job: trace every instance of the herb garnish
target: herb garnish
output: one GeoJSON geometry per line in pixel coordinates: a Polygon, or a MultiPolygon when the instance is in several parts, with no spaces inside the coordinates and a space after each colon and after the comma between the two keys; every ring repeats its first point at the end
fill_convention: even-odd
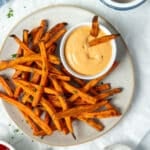
{"type": "Polygon", "coordinates": [[[15,133],[19,132],[19,129],[15,129],[14,132],[15,133]]]}
{"type": "Polygon", "coordinates": [[[12,8],[9,8],[9,12],[7,13],[7,17],[10,18],[14,16],[13,12],[14,14],[14,12],[12,8]]]}
{"type": "Polygon", "coordinates": [[[17,54],[12,54],[11,56],[12,58],[16,58],[17,56],[17,54]]]}

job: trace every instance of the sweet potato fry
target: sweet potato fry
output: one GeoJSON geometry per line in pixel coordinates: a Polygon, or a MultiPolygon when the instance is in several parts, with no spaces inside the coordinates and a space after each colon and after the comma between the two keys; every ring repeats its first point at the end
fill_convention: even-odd
{"type": "Polygon", "coordinates": [[[54,37],[54,33],[55,34],[64,28],[67,24],[66,22],[61,22],[63,23],[59,23],[57,24],[53,27],[47,32],[46,33],[42,38],[43,41],[48,42],[48,39],[49,41],[52,37],[53,35],[54,37]]]}
{"type": "Polygon", "coordinates": [[[20,75],[21,77],[22,71],[16,70],[12,77],[14,79],[19,77],[20,75]]]}
{"type": "Polygon", "coordinates": [[[10,97],[13,97],[13,92],[11,88],[9,86],[4,78],[5,77],[0,76],[0,83],[6,92],[10,97]]]}
{"type": "Polygon", "coordinates": [[[108,91],[101,93],[94,97],[98,100],[100,100],[107,99],[109,97],[119,93],[122,91],[122,88],[115,88],[113,89],[112,89],[108,91]]]}
{"type": "Polygon", "coordinates": [[[35,69],[37,68],[30,67],[23,65],[16,65],[11,67],[13,68],[20,71],[29,72],[33,73],[34,72],[40,74],[42,74],[42,71],[39,69],[35,69]]]}
{"type": "Polygon", "coordinates": [[[56,96],[52,96],[56,98],[56,100],[52,98],[48,98],[48,101],[56,108],[62,108],[62,106],[60,102],[59,102],[57,97],[56,96]]]}
{"type": "MultiPolygon", "coordinates": [[[[13,76],[13,78],[16,78],[20,76],[22,79],[26,80],[29,76],[30,75],[26,72],[22,72],[17,70],[16,71],[13,76]]],[[[29,40],[28,36],[29,38],[28,33],[30,32],[26,29],[24,29],[23,32],[23,41],[27,46],[28,44],[29,40]]],[[[19,97],[20,93],[21,95],[22,89],[20,87],[16,87],[15,91],[14,92],[14,96],[15,98],[19,97]]],[[[19,49],[17,53],[17,57],[19,57],[25,55],[22,48],[20,46],[19,49]],[[20,52],[21,49],[22,52],[20,52]]]]}
{"type": "Polygon", "coordinates": [[[45,134],[46,132],[49,136],[52,132],[52,131],[50,127],[42,120],[33,113],[32,110],[27,107],[21,103],[15,100],[15,99],[8,96],[0,92],[0,96],[2,99],[3,100],[4,100],[9,103],[15,106],[30,117],[39,127],[45,131],[45,134]]]}
{"type": "Polygon", "coordinates": [[[77,100],[72,103],[76,106],[80,106],[79,105],[84,107],[84,106],[88,104],[88,103],[79,97],[80,98],[75,99],[77,100]]]}
{"type": "Polygon", "coordinates": [[[65,81],[70,81],[72,79],[68,76],[55,74],[54,73],[50,73],[49,76],[50,78],[54,78],[65,81]]]}
{"type": "Polygon", "coordinates": [[[33,28],[29,34],[30,37],[31,35],[32,41],[33,44],[33,40],[36,34],[41,27],[42,26],[38,26],[38,27],[33,28]]]}
{"type": "Polygon", "coordinates": [[[56,113],[56,118],[59,119],[63,118],[69,116],[67,117],[71,116],[69,117],[74,116],[78,116],[85,112],[92,112],[104,106],[106,106],[104,105],[108,103],[108,101],[106,100],[104,100],[102,101],[92,105],[87,105],[83,107],[84,106],[77,106],[73,108],[70,108],[64,111],[56,113]]]}
{"type": "Polygon", "coordinates": [[[97,130],[97,131],[101,131],[105,128],[104,127],[100,122],[97,122],[93,119],[81,117],[77,117],[78,119],[86,123],[97,130]]]}
{"type": "Polygon", "coordinates": [[[96,37],[98,36],[100,30],[99,27],[98,16],[94,16],[92,22],[92,26],[90,34],[91,36],[96,37]]]}
{"type": "Polygon", "coordinates": [[[72,85],[69,84],[65,82],[62,82],[63,87],[69,92],[73,94],[77,94],[84,99],[87,103],[91,104],[95,104],[96,103],[96,99],[95,98],[91,96],[86,93],[83,92],[77,88],[72,86],[72,85]]]}
{"type": "Polygon", "coordinates": [[[37,46],[38,42],[42,39],[41,38],[45,33],[47,29],[48,25],[48,21],[43,19],[44,20],[41,20],[40,26],[37,27],[32,29],[29,35],[31,36],[32,44],[31,48],[32,47],[33,50],[36,44],[37,46]]]}
{"type": "MultiPolygon", "coordinates": [[[[62,106],[63,111],[64,110],[67,110],[68,109],[68,105],[63,95],[63,91],[61,87],[58,83],[57,80],[56,80],[53,78],[51,78],[52,83],[57,92],[59,93],[58,98],[62,106]]],[[[73,133],[72,121],[70,117],[65,117],[66,124],[70,132],[73,133]]]]}
{"type": "Polygon", "coordinates": [[[25,29],[23,31],[23,42],[27,45],[28,45],[29,39],[29,34],[28,36],[29,32],[29,31],[25,29]]]}
{"type": "Polygon", "coordinates": [[[48,24],[47,20],[42,20],[40,26],[39,30],[37,31],[34,37],[33,41],[33,45],[39,44],[38,43],[41,39],[46,29],[48,24]]]}
{"type": "Polygon", "coordinates": [[[23,115],[26,121],[30,126],[33,130],[33,133],[36,132],[40,131],[39,130],[38,126],[37,126],[27,114],[23,113],[23,115]]]}
{"type": "Polygon", "coordinates": [[[49,124],[50,120],[50,117],[48,113],[46,112],[44,120],[46,124],[49,124]]]}
{"type": "MultiPolygon", "coordinates": [[[[23,42],[26,44],[28,44],[28,30],[24,29],[23,32],[23,42]]],[[[17,57],[23,56],[23,52],[24,53],[22,48],[20,47],[22,46],[19,46],[16,56],[17,57]]]]}
{"type": "Polygon", "coordinates": [[[42,59],[39,57],[41,55],[35,54],[33,55],[27,56],[19,57],[13,60],[3,61],[5,60],[1,61],[0,62],[0,70],[2,70],[13,67],[15,65],[28,62],[39,61],[42,59]]]}
{"type": "Polygon", "coordinates": [[[16,88],[14,92],[14,98],[18,98],[22,92],[22,88],[21,87],[17,87],[16,85],[16,88]]]}
{"type": "Polygon", "coordinates": [[[45,46],[44,42],[43,41],[39,43],[40,50],[42,59],[42,73],[41,82],[42,86],[46,84],[46,82],[48,75],[49,66],[48,59],[45,46]]]}
{"type": "Polygon", "coordinates": [[[60,131],[62,131],[62,127],[60,121],[55,117],[56,111],[52,105],[46,100],[43,98],[42,99],[40,102],[42,105],[46,110],[52,118],[52,121],[53,119],[55,126],[56,124],[56,128],[60,131]]]}
{"type": "Polygon", "coordinates": [[[113,109],[107,109],[109,110],[104,110],[99,112],[95,112],[87,113],[87,112],[82,114],[81,116],[87,118],[106,118],[120,116],[121,114],[117,111],[113,109]]]}
{"type": "Polygon", "coordinates": [[[42,112],[38,107],[35,107],[33,110],[33,111],[39,118],[41,116],[42,112]]]}
{"type": "Polygon", "coordinates": [[[40,84],[40,88],[38,90],[35,94],[34,98],[33,99],[32,105],[33,107],[37,106],[37,105],[40,100],[42,96],[43,90],[45,89],[43,89],[46,84],[47,79],[48,75],[48,73],[49,69],[48,69],[49,67],[48,60],[45,47],[44,43],[43,41],[39,43],[40,51],[41,51],[42,63],[42,72],[40,84]]]}
{"type": "Polygon", "coordinates": [[[104,83],[106,84],[97,85],[95,88],[95,89],[97,92],[101,92],[106,90],[110,90],[111,88],[111,84],[109,83],[104,83]]]}
{"type": "Polygon", "coordinates": [[[110,35],[105,35],[105,36],[94,39],[88,42],[89,46],[93,46],[104,43],[117,38],[117,37],[121,35],[119,34],[114,34],[110,35]]]}
{"type": "Polygon", "coordinates": [[[34,52],[23,42],[15,35],[13,34],[9,36],[15,39],[15,40],[19,45],[25,52],[26,53],[30,54],[34,54],[34,52]]]}
{"type": "MultiPolygon", "coordinates": [[[[39,85],[29,82],[23,80],[17,79],[14,80],[16,84],[22,85],[23,86],[34,87],[36,89],[40,88],[40,85],[39,85]],[[18,83],[16,83],[16,82],[17,82],[18,83]]],[[[48,94],[58,95],[57,91],[56,91],[53,89],[49,87],[44,87],[44,92],[48,94]]]]}
{"type": "Polygon", "coordinates": [[[60,60],[57,56],[53,55],[48,55],[48,61],[53,64],[59,65],[60,64],[60,60]]]}
{"type": "Polygon", "coordinates": [[[34,131],[33,134],[35,136],[46,136],[47,134],[42,130],[38,130],[40,131],[34,131]]]}
{"type": "Polygon", "coordinates": [[[92,87],[89,91],[93,96],[98,94],[96,90],[93,88],[92,87]]]}
{"type": "Polygon", "coordinates": [[[32,83],[38,83],[40,79],[40,75],[36,73],[34,73],[30,81],[32,83]]]}
{"type": "Polygon", "coordinates": [[[45,46],[47,47],[45,48],[48,48],[54,43],[60,39],[64,34],[66,31],[66,29],[62,29],[54,35],[53,38],[52,38],[47,42],[45,46]]]}
{"type": "Polygon", "coordinates": [[[109,102],[109,103],[106,104],[105,107],[107,110],[111,109],[115,110],[118,115],[120,114],[121,116],[121,113],[119,109],[114,106],[114,105],[109,102]]]}

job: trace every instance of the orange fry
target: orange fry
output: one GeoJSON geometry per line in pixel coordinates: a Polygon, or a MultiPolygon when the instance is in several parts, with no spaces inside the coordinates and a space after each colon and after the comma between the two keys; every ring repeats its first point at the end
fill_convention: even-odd
{"type": "Polygon", "coordinates": [[[94,97],[98,100],[107,99],[109,97],[119,93],[122,91],[122,88],[116,88],[112,89],[108,91],[101,93],[94,97]]]}
{"type": "Polygon", "coordinates": [[[97,122],[93,119],[81,117],[77,117],[78,119],[86,123],[97,130],[97,131],[101,131],[105,128],[104,127],[100,122],[97,122]]]}
{"type": "MultiPolygon", "coordinates": [[[[96,103],[96,99],[93,97],[84,92],[83,92],[77,88],[67,83],[62,81],[62,84],[65,89],[69,92],[76,95],[77,94],[84,99],[87,103],[91,104],[95,104],[96,103]]],[[[69,100],[71,101],[70,98],[69,100]]]]}
{"type": "Polygon", "coordinates": [[[18,98],[22,91],[22,88],[20,87],[16,87],[15,91],[14,92],[14,98],[18,98]]]}
{"type": "Polygon", "coordinates": [[[91,33],[90,31],[91,36],[96,37],[98,36],[100,28],[99,30],[99,27],[98,16],[94,16],[92,22],[92,26],[91,33]]]}
{"type": "MultiPolygon", "coordinates": [[[[65,98],[64,98],[62,94],[63,94],[63,91],[61,87],[58,83],[57,80],[56,80],[52,78],[51,79],[52,83],[54,87],[56,90],[60,95],[58,95],[58,98],[62,106],[63,111],[64,110],[67,110],[68,109],[68,105],[65,98]]],[[[73,133],[72,121],[70,117],[65,117],[66,124],[70,132],[73,133]]]]}
{"type": "Polygon", "coordinates": [[[40,100],[42,96],[43,90],[43,88],[46,84],[47,79],[48,75],[48,70],[49,72],[48,66],[49,68],[48,61],[45,47],[44,42],[40,42],[39,45],[41,53],[42,61],[42,72],[40,84],[40,88],[38,90],[35,94],[34,98],[33,99],[32,105],[33,107],[37,106],[37,105],[40,100]]]}
{"type": "Polygon", "coordinates": [[[41,23],[39,30],[37,32],[34,37],[33,41],[33,45],[39,44],[38,43],[41,39],[41,38],[43,35],[46,29],[48,24],[47,20],[42,20],[41,23]]]}
{"type": "MultiPolygon", "coordinates": [[[[20,86],[23,86],[34,87],[34,89],[39,89],[40,87],[41,86],[30,82],[29,82],[22,80],[18,79],[14,79],[14,82],[20,86]]],[[[57,95],[59,94],[53,89],[49,87],[44,87],[44,92],[48,94],[57,95]]]]}
{"type": "Polygon", "coordinates": [[[4,60],[0,61],[0,70],[2,70],[13,67],[15,65],[28,62],[39,61],[42,59],[39,57],[41,55],[35,54],[33,55],[27,56],[19,57],[13,60],[4,61],[6,60],[4,60]]]}
{"type": "Polygon", "coordinates": [[[5,77],[0,76],[0,83],[5,90],[7,94],[11,97],[13,97],[13,92],[10,87],[7,83],[5,79],[3,78],[5,77]]]}
{"type": "Polygon", "coordinates": [[[9,36],[12,37],[15,39],[15,40],[24,51],[29,54],[34,54],[34,52],[23,42],[15,35],[13,34],[9,36]]]}
{"type": "Polygon", "coordinates": [[[67,24],[66,22],[61,22],[63,23],[59,23],[57,24],[53,27],[47,32],[46,33],[42,38],[42,40],[45,40],[43,41],[48,42],[48,39],[49,41],[52,37],[53,35],[54,37],[54,33],[55,34],[64,28],[67,24]]]}
{"type": "Polygon", "coordinates": [[[104,110],[99,112],[95,112],[87,113],[87,112],[82,114],[82,117],[89,118],[106,118],[120,116],[121,114],[117,111],[113,109],[108,109],[110,110],[104,110]]]}
{"type": "Polygon", "coordinates": [[[54,108],[48,101],[43,98],[42,99],[40,103],[42,104],[42,105],[46,110],[52,118],[52,119],[54,122],[54,123],[59,131],[62,131],[62,128],[60,122],[55,116],[56,112],[54,108]]]}
{"type": "Polygon", "coordinates": [[[106,84],[97,85],[95,88],[96,91],[99,92],[100,92],[111,89],[111,84],[109,83],[104,83],[106,84]]]}
{"type": "Polygon", "coordinates": [[[70,81],[72,79],[68,76],[55,74],[54,73],[50,73],[49,76],[50,78],[54,78],[65,81],[70,81]]]}
{"type": "Polygon", "coordinates": [[[31,127],[33,129],[33,133],[36,132],[40,131],[39,130],[38,126],[34,123],[30,117],[24,113],[23,114],[23,115],[26,121],[31,127]]]}
{"type": "Polygon", "coordinates": [[[0,96],[2,99],[3,100],[4,100],[9,103],[15,106],[19,109],[26,114],[28,114],[33,121],[40,127],[42,128],[40,129],[43,129],[49,136],[52,132],[52,131],[50,127],[46,124],[45,123],[45,122],[38,117],[33,113],[31,109],[21,103],[17,101],[16,100],[16,99],[10,97],[0,92],[0,96]]]}
{"type": "Polygon", "coordinates": [[[88,41],[89,46],[95,46],[95,45],[107,42],[113,39],[115,39],[119,36],[121,35],[119,34],[113,34],[111,35],[105,35],[105,36],[94,39],[89,42],[88,41]]]}
{"type": "Polygon", "coordinates": [[[28,44],[29,37],[28,33],[29,31],[25,29],[23,31],[23,41],[27,46],[28,44]]]}
{"type": "Polygon", "coordinates": [[[53,38],[50,39],[46,44],[46,48],[48,48],[54,43],[60,39],[64,34],[66,31],[66,29],[63,29],[61,30],[54,35],[53,38]]]}
{"type": "Polygon", "coordinates": [[[103,101],[96,103],[98,104],[88,105],[83,106],[85,107],[81,106],[77,106],[73,108],[70,108],[61,112],[56,113],[56,118],[59,119],[69,116],[67,117],[71,116],[69,117],[74,116],[78,116],[85,112],[92,112],[106,105],[108,102],[107,100],[103,100],[103,101]]]}

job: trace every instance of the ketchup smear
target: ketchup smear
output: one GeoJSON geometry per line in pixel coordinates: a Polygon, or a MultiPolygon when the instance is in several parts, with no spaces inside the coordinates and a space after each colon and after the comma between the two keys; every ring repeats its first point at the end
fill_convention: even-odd
{"type": "Polygon", "coordinates": [[[2,144],[0,144],[0,150],[11,150],[9,148],[2,144]]]}

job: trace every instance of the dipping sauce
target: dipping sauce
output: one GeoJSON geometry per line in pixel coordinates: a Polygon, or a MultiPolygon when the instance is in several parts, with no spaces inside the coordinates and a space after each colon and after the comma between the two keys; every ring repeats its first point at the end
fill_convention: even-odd
{"type": "Polygon", "coordinates": [[[0,144],[0,150],[11,150],[9,148],[2,144],[0,144]]]}
{"type": "MultiPolygon", "coordinates": [[[[95,46],[89,47],[88,42],[93,39],[95,38],[90,35],[91,26],[82,26],[77,28],[68,36],[68,38],[65,44],[65,56],[67,63],[74,71],[83,75],[94,75],[99,73],[104,70],[109,63],[111,59],[112,55],[112,46],[110,41],[102,44],[99,44],[95,46]]],[[[98,37],[100,37],[106,35],[106,33],[105,33],[101,30],[99,33],[98,37]]]]}

